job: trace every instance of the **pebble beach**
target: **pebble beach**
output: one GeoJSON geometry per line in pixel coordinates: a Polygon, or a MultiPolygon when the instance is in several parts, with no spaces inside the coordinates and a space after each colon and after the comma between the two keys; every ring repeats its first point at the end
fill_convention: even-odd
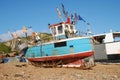
{"type": "Polygon", "coordinates": [[[82,70],[84,69],[74,68],[44,68],[36,67],[32,65],[26,63],[22,63],[18,62],[19,63],[10,63],[0,64],[0,80],[120,80],[120,64],[106,64],[96,63],[96,66],[95,66],[90,69],[82,70]]]}

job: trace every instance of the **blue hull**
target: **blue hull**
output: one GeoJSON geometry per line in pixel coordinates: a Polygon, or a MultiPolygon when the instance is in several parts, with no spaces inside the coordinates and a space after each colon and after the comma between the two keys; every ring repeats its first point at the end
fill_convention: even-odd
{"type": "Polygon", "coordinates": [[[47,58],[52,58],[50,59],[47,60],[55,59],[55,57],[61,59],[59,58],[63,59],[63,57],[66,58],[70,58],[68,57],[72,58],[69,56],[76,55],[73,57],[79,57],[77,58],[81,57],[82,58],[87,57],[91,55],[93,55],[93,50],[91,40],[91,38],[87,38],[87,37],[84,38],[79,37],[73,38],[72,38],[61,40],[55,42],[45,43],[41,45],[35,46],[33,46],[29,48],[28,49],[26,53],[26,59],[27,57],[29,61],[30,59],[33,60],[37,59],[39,62],[39,60],[43,61],[47,58]],[[88,52],[91,52],[91,54],[88,54],[88,52]],[[81,54],[83,55],[80,55],[81,54]],[[86,56],[83,56],[84,55],[86,56]],[[67,57],[64,57],[65,56],[67,57]]]}

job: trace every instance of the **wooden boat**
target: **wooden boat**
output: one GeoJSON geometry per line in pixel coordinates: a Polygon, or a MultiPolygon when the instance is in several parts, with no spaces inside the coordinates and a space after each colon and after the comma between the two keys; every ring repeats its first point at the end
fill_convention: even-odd
{"type": "Polygon", "coordinates": [[[43,67],[54,67],[58,66],[65,67],[78,67],[85,66],[90,67],[94,65],[94,55],[92,39],[90,37],[86,36],[82,37],[78,36],[76,32],[75,25],[71,22],[69,16],[66,22],[62,22],[55,24],[51,25],[50,23],[49,26],[50,30],[53,37],[53,40],[49,42],[44,42],[41,40],[39,40],[37,45],[29,47],[27,50],[25,57],[29,60],[28,61],[35,65],[43,67]],[[89,62],[86,66],[86,61],[89,62]]]}

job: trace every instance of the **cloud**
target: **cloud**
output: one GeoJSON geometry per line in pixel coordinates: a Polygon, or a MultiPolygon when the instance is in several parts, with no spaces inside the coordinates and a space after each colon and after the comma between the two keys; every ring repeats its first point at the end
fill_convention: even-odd
{"type": "MultiPolygon", "coordinates": [[[[13,39],[12,35],[8,33],[4,33],[6,34],[1,34],[0,37],[0,42],[5,42],[9,40],[13,39]]],[[[13,34],[17,34],[18,37],[25,37],[25,32],[24,34],[22,30],[18,30],[14,32],[10,32],[13,34]]],[[[32,31],[33,32],[32,28],[28,29],[27,30],[27,34],[28,36],[31,35],[32,31]]]]}
{"type": "Polygon", "coordinates": [[[3,34],[1,35],[0,36],[0,41],[3,42],[7,41],[12,39],[11,35],[10,37],[9,34],[3,34]]]}

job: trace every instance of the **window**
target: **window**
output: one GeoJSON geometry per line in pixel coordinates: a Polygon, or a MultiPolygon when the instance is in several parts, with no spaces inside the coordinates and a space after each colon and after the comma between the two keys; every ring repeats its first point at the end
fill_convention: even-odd
{"type": "Polygon", "coordinates": [[[68,25],[66,25],[65,26],[68,30],[68,25]]]}
{"type": "Polygon", "coordinates": [[[58,34],[62,33],[63,31],[62,25],[58,26],[58,34]]]}
{"type": "Polygon", "coordinates": [[[56,35],[56,28],[54,26],[52,29],[51,27],[52,34],[56,35]]]}
{"type": "Polygon", "coordinates": [[[72,24],[70,27],[71,31],[73,28],[72,24]]]}
{"type": "Polygon", "coordinates": [[[114,40],[115,42],[120,41],[120,37],[114,37],[114,40]]]}
{"type": "Polygon", "coordinates": [[[54,47],[56,48],[57,47],[61,47],[66,46],[66,42],[61,42],[57,43],[54,43],[54,47]]]}

